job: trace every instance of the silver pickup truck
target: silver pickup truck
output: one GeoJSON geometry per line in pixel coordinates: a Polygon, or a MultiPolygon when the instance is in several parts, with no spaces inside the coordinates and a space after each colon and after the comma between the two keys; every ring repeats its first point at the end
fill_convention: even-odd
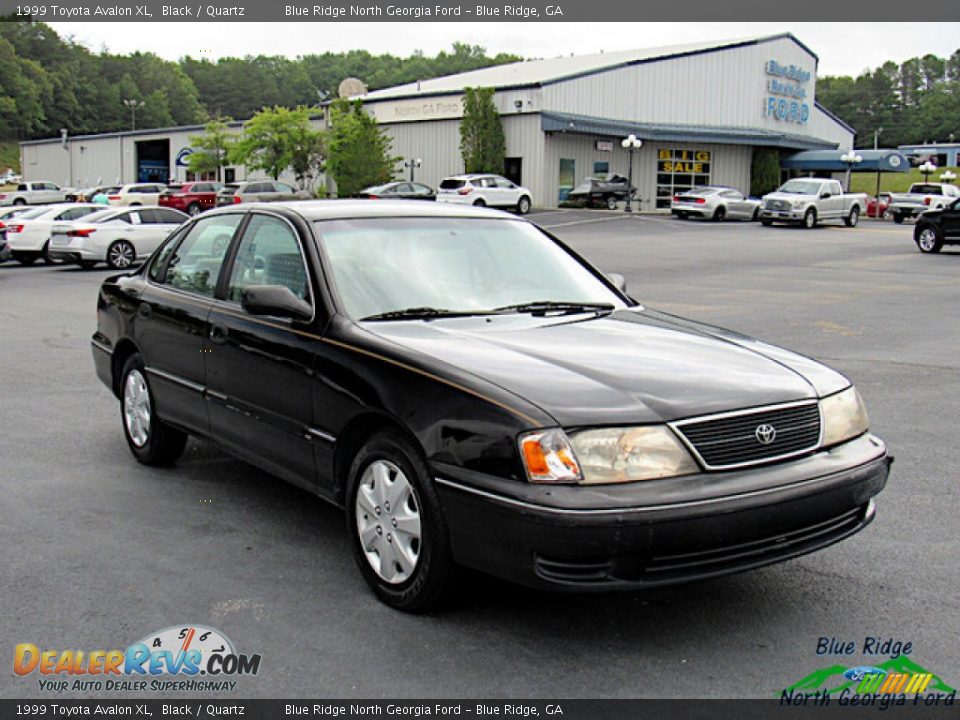
{"type": "Polygon", "coordinates": [[[907,193],[895,193],[890,196],[888,211],[896,223],[901,223],[907,218],[917,216],[928,210],[939,210],[947,206],[960,197],[960,190],[955,185],[944,183],[913,183],[907,193]]]}
{"type": "Polygon", "coordinates": [[[866,211],[867,197],[862,193],[844,193],[839,182],[832,179],[808,178],[797,178],[788,181],[776,191],[763,197],[760,217],[762,225],[771,226],[774,222],[800,224],[807,228],[814,228],[819,221],[841,220],[849,227],[856,226],[862,213],[866,211]]]}

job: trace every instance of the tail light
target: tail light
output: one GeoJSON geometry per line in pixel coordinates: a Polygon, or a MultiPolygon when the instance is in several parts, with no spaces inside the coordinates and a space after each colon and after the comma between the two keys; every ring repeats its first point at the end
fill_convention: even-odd
{"type": "Polygon", "coordinates": [[[6,194],[0,194],[0,200],[1,200],[6,198],[6,194]]]}
{"type": "Polygon", "coordinates": [[[241,204],[242,202],[241,198],[239,196],[235,195],[234,195],[232,199],[233,204],[241,204]]]}
{"type": "Polygon", "coordinates": [[[122,196],[118,195],[109,195],[108,198],[110,200],[120,200],[122,196]]]}
{"type": "Polygon", "coordinates": [[[680,197],[678,195],[674,195],[676,196],[673,196],[673,202],[678,202],[680,201],[680,197]]]}
{"type": "Polygon", "coordinates": [[[22,231],[24,226],[23,224],[12,224],[7,226],[7,233],[18,233],[22,231]]]}
{"type": "Polygon", "coordinates": [[[930,198],[929,196],[924,198],[924,205],[929,206],[931,203],[931,196],[930,198]]]}
{"type": "Polygon", "coordinates": [[[96,232],[96,228],[81,228],[67,231],[66,235],[70,237],[89,237],[92,233],[96,232]]]}
{"type": "Polygon", "coordinates": [[[379,196],[375,195],[370,195],[369,194],[368,199],[379,199],[379,196]]]}
{"type": "Polygon", "coordinates": [[[465,186],[457,190],[458,194],[463,196],[468,195],[471,191],[472,193],[473,188],[469,186],[465,186]]]}
{"type": "Polygon", "coordinates": [[[696,204],[705,204],[706,200],[704,198],[700,197],[697,197],[695,201],[696,204]]]}
{"type": "Polygon", "coordinates": [[[0,221],[0,231],[2,231],[6,228],[6,224],[4,222],[0,221]]]}

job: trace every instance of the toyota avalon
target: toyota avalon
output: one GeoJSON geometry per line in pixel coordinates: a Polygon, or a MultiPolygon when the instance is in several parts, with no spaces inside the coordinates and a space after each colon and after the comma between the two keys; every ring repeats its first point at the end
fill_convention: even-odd
{"type": "Polygon", "coordinates": [[[241,204],[202,214],[177,230],[139,270],[106,279],[99,293],[97,331],[91,340],[97,374],[119,400],[121,426],[131,452],[143,464],[173,463],[190,435],[207,438],[227,451],[342,508],[359,570],[379,599],[400,610],[423,611],[441,601],[459,564],[545,589],[588,591],[638,588],[696,580],[751,569],[821,549],[862,530],[874,517],[874,497],[884,488],[891,460],[882,441],[870,433],[863,399],[848,379],[814,360],[754,339],[645,307],[627,295],[621,277],[605,275],[552,235],[521,218],[487,209],[443,204],[347,201],[241,204]]]}

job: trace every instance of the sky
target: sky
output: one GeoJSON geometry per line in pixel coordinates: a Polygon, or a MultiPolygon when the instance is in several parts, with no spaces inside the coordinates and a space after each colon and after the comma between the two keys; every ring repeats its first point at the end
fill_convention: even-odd
{"type": "Polygon", "coordinates": [[[258,23],[244,22],[222,23],[224,31],[213,31],[215,23],[49,23],[63,36],[70,36],[96,52],[105,47],[111,52],[125,54],[139,50],[152,52],[171,61],[186,55],[214,60],[221,57],[265,54],[292,56],[357,49],[406,56],[418,49],[431,56],[459,41],[485,47],[489,53],[508,52],[528,58],[555,57],[559,54],[586,54],[791,32],[820,56],[820,75],[856,75],[890,60],[897,62],[931,53],[945,58],[960,48],[960,23],[743,23],[483,23],[258,23]]]}

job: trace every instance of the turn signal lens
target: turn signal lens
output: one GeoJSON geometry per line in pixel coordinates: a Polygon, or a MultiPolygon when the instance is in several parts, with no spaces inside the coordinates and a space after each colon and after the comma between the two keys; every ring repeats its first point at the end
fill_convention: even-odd
{"type": "Polygon", "coordinates": [[[572,447],[566,435],[561,429],[534,432],[521,437],[520,442],[521,454],[530,482],[541,483],[578,483],[582,481],[582,475],[572,447]]]}

